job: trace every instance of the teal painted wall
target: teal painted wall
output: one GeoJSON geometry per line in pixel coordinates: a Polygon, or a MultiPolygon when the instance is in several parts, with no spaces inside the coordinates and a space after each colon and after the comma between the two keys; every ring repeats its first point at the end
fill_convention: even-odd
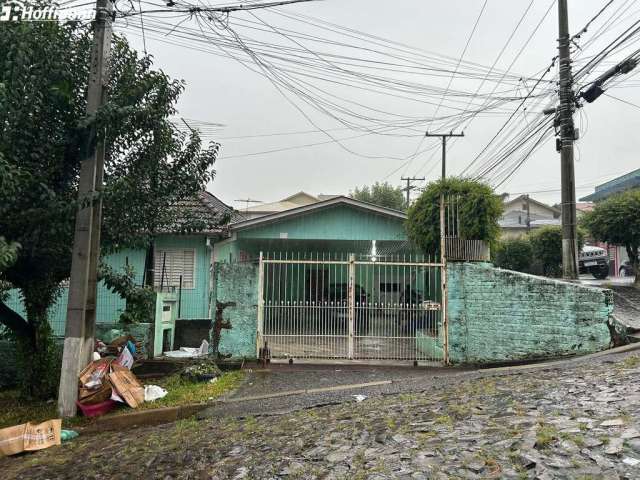
{"type": "MultiPolygon", "coordinates": [[[[209,288],[210,274],[209,269],[211,256],[206,244],[206,238],[203,234],[199,236],[170,236],[160,237],[156,243],[156,248],[194,248],[196,252],[195,289],[184,290],[182,295],[181,316],[188,319],[208,318],[209,288]]],[[[116,324],[125,306],[125,302],[117,295],[109,291],[101,281],[98,287],[96,321],[100,324],[116,324]]],[[[136,274],[136,283],[142,284],[145,254],[143,250],[126,250],[107,256],[104,261],[117,271],[122,271],[127,261],[132,266],[136,274]]],[[[55,336],[64,336],[65,331],[68,288],[62,288],[57,301],[49,310],[49,320],[55,336]]],[[[18,290],[11,290],[6,304],[21,315],[26,314],[18,290]]]]}
{"type": "Polygon", "coordinates": [[[280,239],[281,235],[286,233],[288,239],[341,240],[357,241],[362,240],[406,240],[407,238],[404,228],[404,221],[373,213],[347,205],[338,205],[280,221],[245,229],[237,232],[237,239],[250,238],[267,238],[280,239]]]}
{"type": "MultiPolygon", "coordinates": [[[[215,285],[215,297],[218,302],[236,302],[236,306],[226,308],[223,315],[225,319],[230,321],[232,328],[223,330],[221,334],[221,339],[219,350],[222,354],[230,354],[235,358],[241,357],[250,358],[256,358],[257,311],[258,293],[258,265],[251,263],[215,263],[214,268],[216,280],[215,285]]],[[[215,316],[215,305],[213,309],[215,316]]]]}
{"type": "MultiPolygon", "coordinates": [[[[125,303],[121,298],[109,291],[101,281],[98,286],[97,301],[96,322],[110,324],[117,323],[119,317],[125,307],[125,303]]],[[[116,254],[110,255],[105,259],[108,264],[118,271],[123,269],[127,260],[136,272],[136,281],[141,283],[144,265],[144,252],[139,250],[132,250],[126,249],[116,254]]],[[[64,336],[66,320],[66,314],[68,295],[68,288],[62,288],[59,294],[57,302],[49,309],[49,320],[55,336],[64,336]]],[[[18,291],[13,289],[9,294],[7,305],[21,315],[25,315],[24,307],[18,291]]]]}
{"type": "Polygon", "coordinates": [[[553,357],[594,352],[608,348],[610,339],[607,323],[613,308],[612,291],[595,288],[494,268],[489,264],[449,263],[447,268],[448,284],[449,355],[452,363],[488,363],[553,357]]]}
{"type": "Polygon", "coordinates": [[[181,300],[181,319],[203,319],[208,318],[209,310],[210,270],[211,256],[209,248],[206,245],[206,237],[202,235],[198,236],[170,236],[160,237],[155,244],[155,249],[194,249],[196,253],[194,284],[194,289],[182,289],[181,300]]]}

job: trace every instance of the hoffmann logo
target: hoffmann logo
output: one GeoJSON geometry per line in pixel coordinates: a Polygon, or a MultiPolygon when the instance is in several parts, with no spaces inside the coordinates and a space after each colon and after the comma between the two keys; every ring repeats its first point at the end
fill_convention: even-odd
{"type": "Polygon", "coordinates": [[[93,10],[89,9],[69,8],[62,9],[55,5],[48,6],[44,7],[40,6],[32,6],[17,0],[10,0],[0,7],[0,21],[18,22],[21,21],[48,21],[81,20],[91,20],[94,16],[93,10]]]}

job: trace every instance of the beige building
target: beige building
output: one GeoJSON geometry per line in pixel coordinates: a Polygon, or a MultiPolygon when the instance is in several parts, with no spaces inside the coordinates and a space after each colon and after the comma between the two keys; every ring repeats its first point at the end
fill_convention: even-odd
{"type": "Polygon", "coordinates": [[[503,239],[509,239],[518,238],[526,234],[531,230],[549,225],[561,225],[560,217],[561,213],[559,209],[536,200],[527,195],[521,195],[512,199],[509,198],[508,194],[503,195],[504,203],[504,212],[502,217],[499,221],[503,239]]]}
{"type": "Polygon", "coordinates": [[[309,205],[336,197],[339,195],[326,195],[322,194],[315,196],[302,191],[301,191],[278,201],[269,203],[263,203],[250,207],[241,210],[242,216],[247,220],[260,217],[274,213],[278,213],[295,208],[309,205]]]}

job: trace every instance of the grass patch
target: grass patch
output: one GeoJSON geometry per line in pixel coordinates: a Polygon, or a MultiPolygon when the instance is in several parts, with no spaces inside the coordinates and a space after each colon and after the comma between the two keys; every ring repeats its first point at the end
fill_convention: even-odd
{"type": "Polygon", "coordinates": [[[226,373],[219,377],[217,381],[213,383],[203,382],[194,382],[184,379],[178,373],[152,382],[167,390],[168,394],[164,398],[151,402],[145,402],[138,409],[148,409],[205,403],[214,400],[224,394],[238,387],[246,374],[239,370],[226,373]]]}
{"type": "MultiPolygon", "coordinates": [[[[178,374],[155,380],[149,383],[160,385],[168,391],[167,396],[154,402],[143,403],[137,410],[142,410],[191,404],[205,403],[217,398],[239,386],[245,375],[244,371],[233,371],[223,374],[215,383],[199,382],[195,383],[181,378],[178,374]]],[[[58,417],[56,401],[49,402],[36,400],[26,400],[21,397],[19,390],[0,391],[0,429],[28,422],[40,422],[58,417]]],[[[63,427],[70,427],[79,426],[89,423],[91,419],[81,416],[63,420],[63,427]]],[[[107,415],[114,415],[133,412],[134,410],[127,407],[120,407],[107,415]]]]}
{"type": "Polygon", "coordinates": [[[556,428],[551,425],[541,424],[538,429],[536,433],[536,446],[540,448],[545,448],[549,447],[552,443],[558,439],[558,432],[556,428]]]}
{"type": "Polygon", "coordinates": [[[640,363],[640,356],[635,355],[625,358],[622,362],[622,367],[626,369],[628,369],[637,367],[640,363]]]}
{"type": "Polygon", "coordinates": [[[17,390],[10,390],[0,391],[0,428],[3,428],[24,423],[31,421],[36,422],[42,422],[53,418],[57,418],[57,403],[53,402],[48,403],[43,401],[31,400],[26,400],[20,396],[20,392],[17,390]]]}

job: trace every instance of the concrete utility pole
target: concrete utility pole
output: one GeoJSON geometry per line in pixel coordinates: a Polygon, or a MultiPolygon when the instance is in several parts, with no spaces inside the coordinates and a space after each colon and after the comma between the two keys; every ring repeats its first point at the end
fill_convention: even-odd
{"type": "Polygon", "coordinates": [[[410,204],[410,191],[416,188],[412,183],[412,182],[417,181],[424,181],[426,177],[401,177],[401,181],[405,181],[407,182],[407,186],[402,190],[407,192],[406,193],[406,207],[408,208],[410,204]]]}
{"type": "Polygon", "coordinates": [[[530,198],[529,194],[526,194],[526,212],[527,214],[526,219],[527,233],[531,232],[530,231],[531,218],[530,215],[530,198]]]}
{"type": "MultiPolygon", "coordinates": [[[[441,319],[444,333],[443,350],[444,360],[445,364],[449,364],[448,331],[447,300],[447,274],[446,259],[445,202],[444,190],[441,190],[440,199],[440,242],[441,272],[440,276],[442,297],[441,304],[441,319]]],[[[446,140],[450,137],[464,137],[464,132],[456,134],[452,132],[443,134],[437,134],[426,132],[425,137],[440,137],[442,140],[442,180],[446,179],[446,140]]]]}
{"type": "MultiPolygon", "coordinates": [[[[88,135],[81,163],[78,198],[79,204],[76,219],[69,290],[64,347],[58,402],[58,409],[61,416],[68,417],[75,415],[78,390],[78,373],[90,361],[94,341],[97,275],[99,256],[101,217],[101,203],[100,196],[102,189],[105,148],[102,142],[94,146],[96,139],[95,126],[88,135]]],[[[111,0],[97,0],[93,42],[88,87],[86,113],[88,117],[93,117],[105,100],[112,32],[111,27],[113,7],[111,0]]]]}
{"type": "Polygon", "coordinates": [[[575,137],[573,114],[575,107],[575,99],[573,91],[573,81],[571,69],[570,43],[567,0],[558,0],[559,39],[559,99],[558,116],[560,127],[561,181],[562,242],[563,278],[568,279],[578,279],[577,254],[577,233],[574,158],[573,144],[575,137]]]}
{"type": "Polygon", "coordinates": [[[442,140],[442,174],[441,178],[444,180],[446,177],[446,142],[448,137],[464,137],[464,132],[458,133],[453,133],[453,132],[442,134],[438,134],[426,132],[425,137],[440,137],[442,140]]]}

